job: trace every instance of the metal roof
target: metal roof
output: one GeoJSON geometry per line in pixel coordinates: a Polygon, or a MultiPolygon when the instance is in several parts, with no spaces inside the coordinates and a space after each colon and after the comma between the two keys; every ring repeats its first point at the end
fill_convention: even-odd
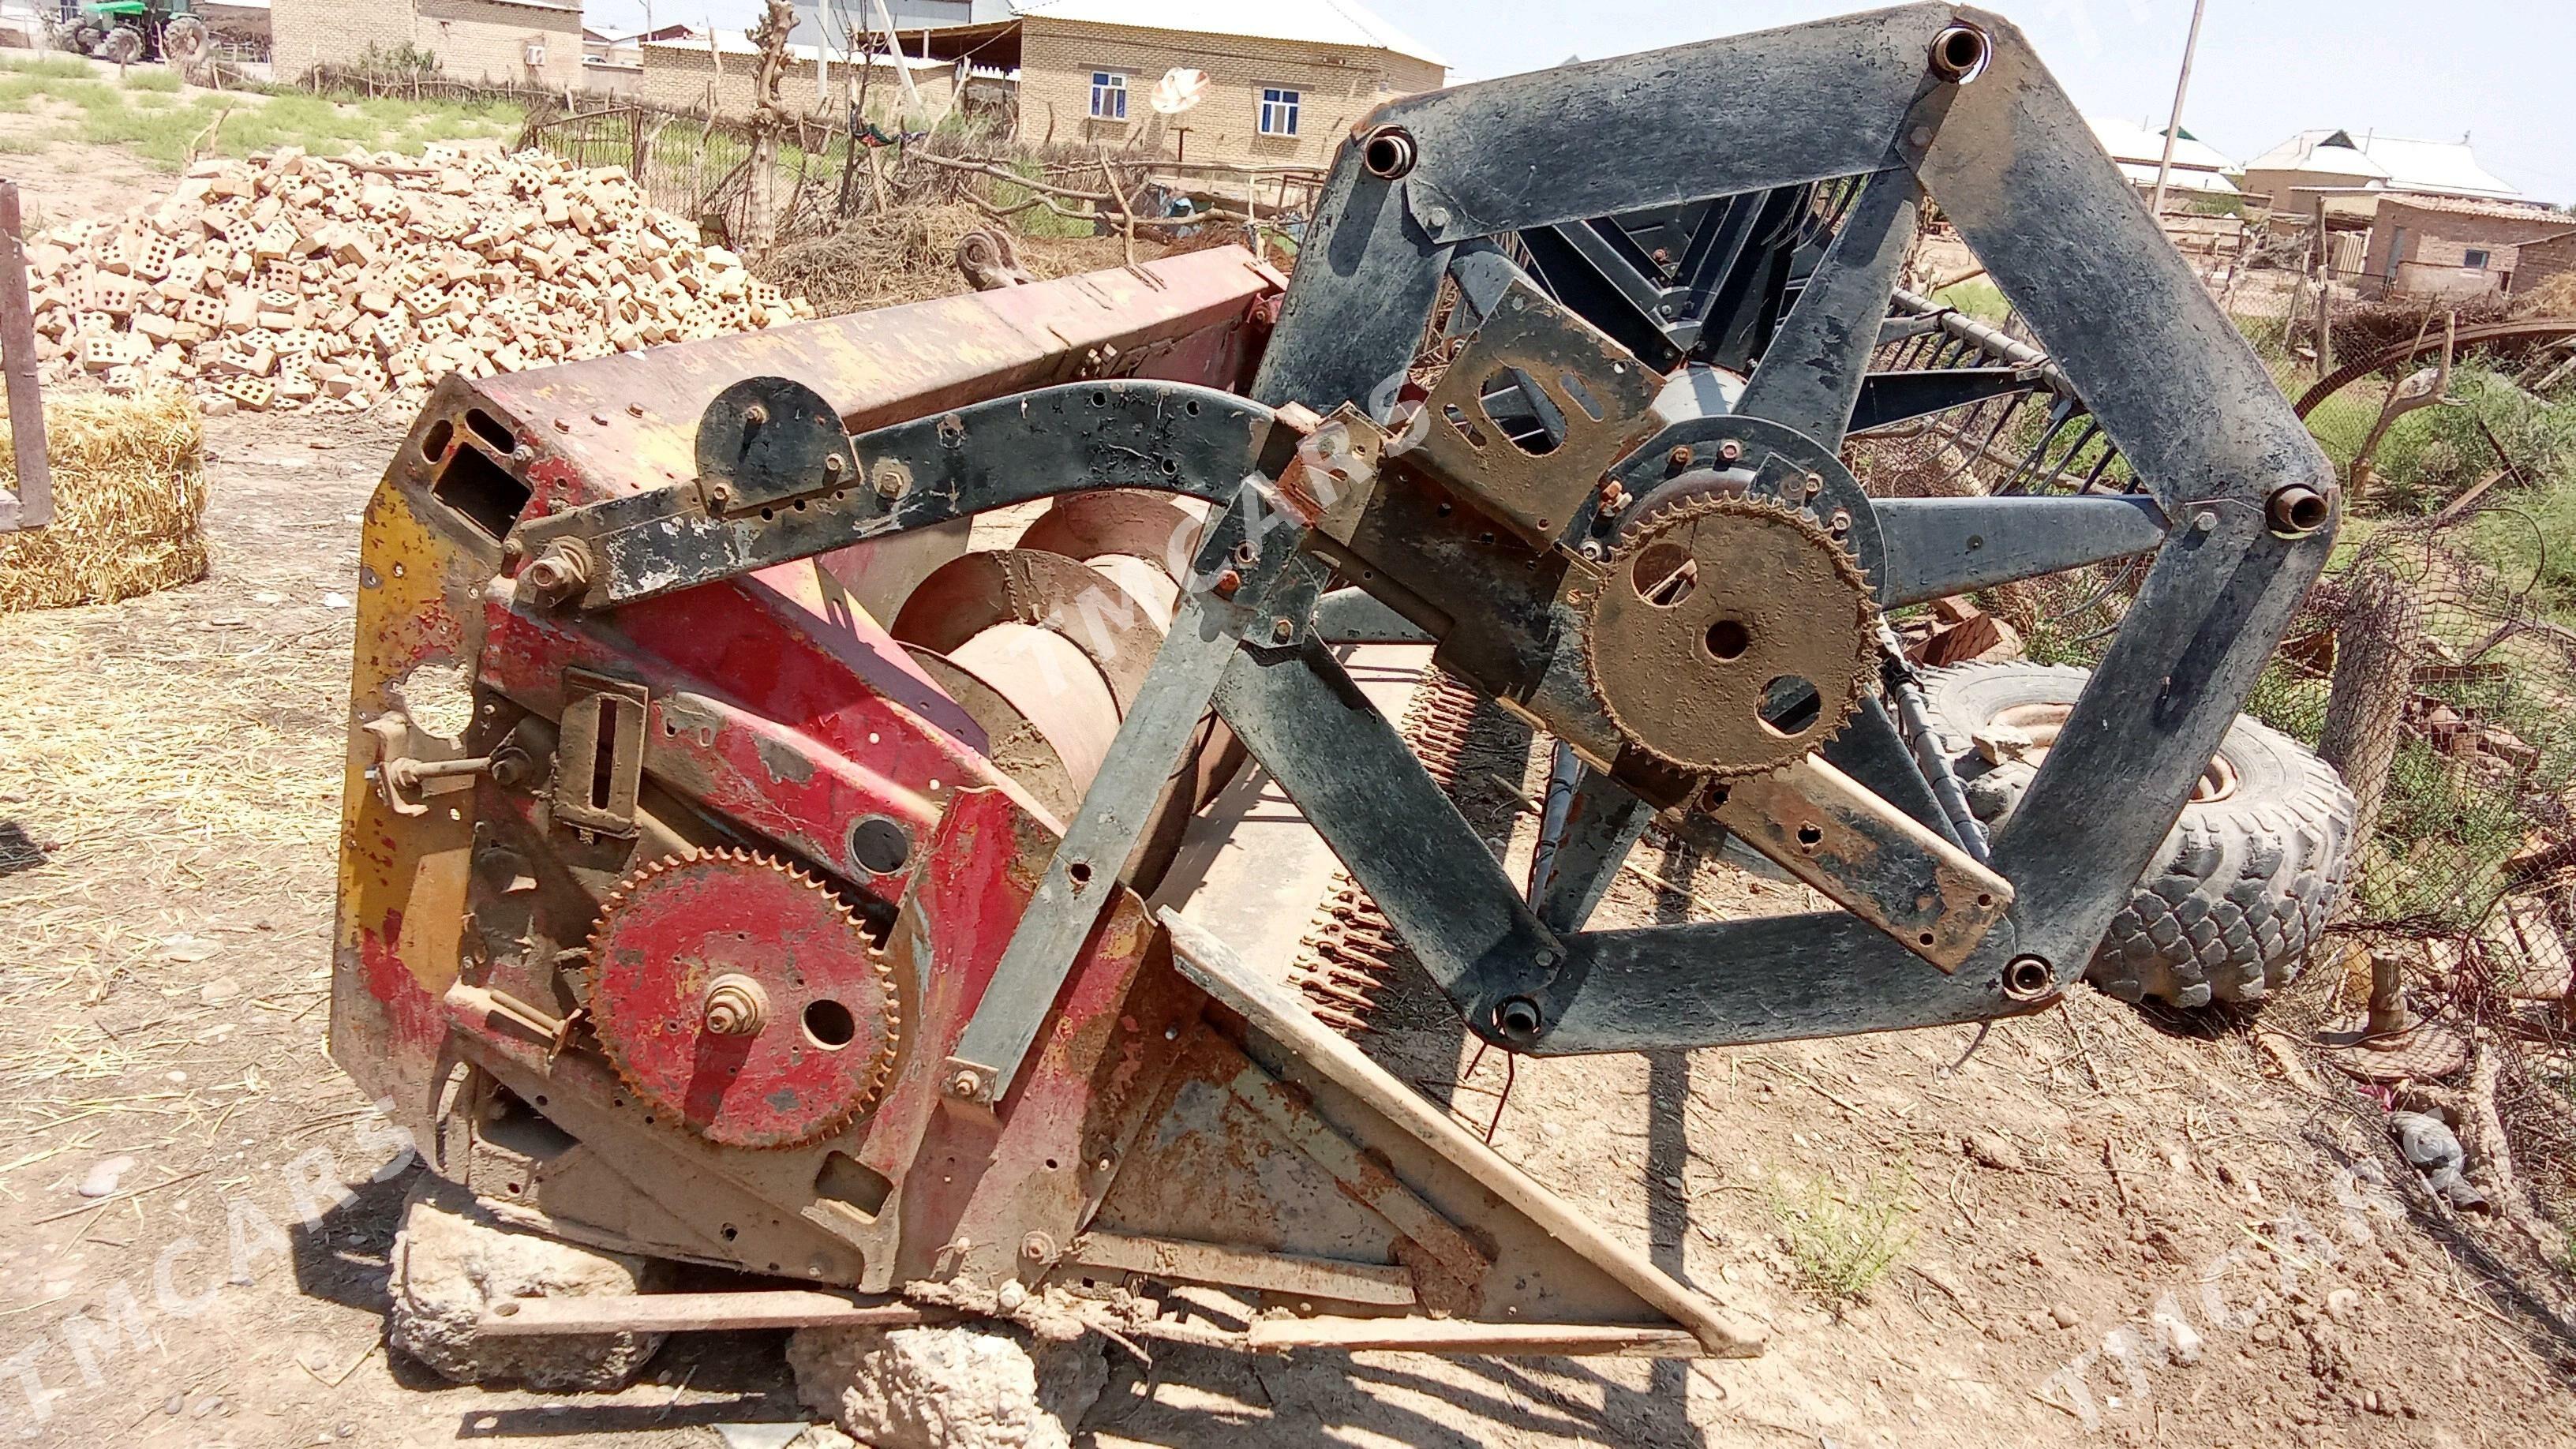
{"type": "Polygon", "coordinates": [[[2482,168],[2467,142],[2436,142],[2353,133],[2347,130],[2314,130],[2301,132],[2245,166],[2246,171],[2287,171],[2363,177],[2393,189],[2508,199],[2520,197],[2519,189],[2482,168]]]}
{"type": "MultiPolygon", "coordinates": [[[[2164,133],[2120,118],[2087,118],[2087,122],[2105,151],[2117,162],[2146,164],[2151,170],[2161,163],[2165,141],[2164,133]]],[[[2176,171],[2223,172],[2236,170],[2235,163],[2185,130],[2176,136],[2172,161],[2176,171]]]]}
{"type": "MultiPolygon", "coordinates": [[[[727,57],[756,58],[760,51],[742,30],[716,29],[710,33],[717,51],[727,57]]],[[[706,54],[709,49],[709,35],[702,35],[694,38],[644,41],[639,48],[646,51],[706,54]]],[[[791,43],[787,48],[788,60],[801,63],[815,61],[821,53],[817,46],[791,43]]],[[[917,71],[947,69],[951,61],[906,55],[905,60],[909,68],[917,71]]],[[[856,64],[856,58],[836,53],[831,57],[835,65],[856,64]]],[[[872,64],[891,66],[891,61],[881,53],[869,57],[872,64]]]]}
{"type": "Polygon", "coordinates": [[[1447,68],[1444,59],[1353,0],[1257,0],[1251,3],[1212,3],[1208,0],[1018,0],[1014,7],[1022,18],[1050,19],[1143,29],[1306,42],[1385,51],[1447,68]]]}

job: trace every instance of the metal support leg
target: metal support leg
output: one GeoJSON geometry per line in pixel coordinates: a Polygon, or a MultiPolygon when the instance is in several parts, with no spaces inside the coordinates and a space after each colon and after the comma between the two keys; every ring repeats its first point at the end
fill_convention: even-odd
{"type": "Polygon", "coordinates": [[[1605,894],[1617,871],[1653,817],[1644,804],[1609,777],[1579,766],[1580,774],[1559,835],[1541,878],[1535,880],[1532,902],[1542,922],[1560,935],[1581,931],[1605,894]]]}
{"type": "Polygon", "coordinates": [[[1262,550],[1250,520],[1272,510],[1250,489],[1213,528],[1200,563],[1202,579],[1223,572],[1234,581],[1230,599],[1194,590],[1187,596],[1136,699],[1082,801],[941,1077],[942,1090],[954,1099],[990,1104],[1007,1094],[1081,948],[1116,891],[1164,786],[1182,765],[1221,678],[1241,646],[1248,620],[1270,616],[1262,605],[1281,584],[1322,569],[1282,535],[1262,550]]]}

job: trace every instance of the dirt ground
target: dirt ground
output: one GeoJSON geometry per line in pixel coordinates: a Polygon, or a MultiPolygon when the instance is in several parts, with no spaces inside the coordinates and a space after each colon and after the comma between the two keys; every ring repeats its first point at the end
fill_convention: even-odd
{"type": "MultiPolygon", "coordinates": [[[[1093,1445],[2056,1444],[2517,1446],[2576,1442],[2576,1339],[2567,1280],[2496,1228],[2447,1216],[2393,1155],[2378,1104],[2265,1043],[2259,1028],[2162,1020],[2079,991],[2062,1011],[1995,1027],[1655,1057],[1467,1065],[1455,1024],[1399,990],[1370,1049],[1493,1135],[1502,1153],[1773,1334],[1763,1359],[1702,1364],[1321,1354],[1257,1361],[1177,1348],[1115,1363],[1116,1383],[1077,1441],[1093,1445]],[[1828,1306],[1797,1261],[1838,1218],[1875,1222],[1894,1260],[1859,1299],[1828,1306]]],[[[215,1446],[533,1441],[626,1446],[784,1444],[801,1425],[774,1334],[675,1340],[646,1382],[615,1396],[458,1389],[382,1349],[385,1256],[414,1164],[322,1052],[358,513],[407,419],[217,419],[210,427],[214,575],[203,583],[114,606],[0,617],[0,1424],[25,1443],[215,1446]]],[[[1791,892],[1649,846],[1604,908],[1618,922],[1792,908],[1791,892]]],[[[1526,744],[1490,720],[1466,786],[1496,838],[1525,849],[1526,744]]]]}

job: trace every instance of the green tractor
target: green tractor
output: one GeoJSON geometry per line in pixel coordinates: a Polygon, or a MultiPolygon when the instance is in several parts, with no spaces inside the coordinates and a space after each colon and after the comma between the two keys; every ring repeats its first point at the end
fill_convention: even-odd
{"type": "Polygon", "coordinates": [[[86,0],[56,27],[56,44],[72,53],[109,60],[121,65],[165,61],[183,70],[192,67],[205,53],[209,40],[203,21],[188,11],[188,0],[86,0]]]}

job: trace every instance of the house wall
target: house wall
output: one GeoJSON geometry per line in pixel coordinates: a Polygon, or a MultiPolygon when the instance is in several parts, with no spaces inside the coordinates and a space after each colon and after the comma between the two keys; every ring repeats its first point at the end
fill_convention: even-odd
{"type": "Polygon", "coordinates": [[[415,0],[415,42],[439,55],[444,76],[455,79],[541,85],[553,89],[583,86],[579,10],[501,3],[494,0],[415,0]],[[543,46],[543,63],[533,68],[524,62],[530,44],[543,46]]]}
{"type": "MultiPolygon", "coordinates": [[[[649,45],[643,48],[643,67],[635,95],[649,103],[684,109],[702,109],[708,104],[711,88],[718,115],[746,119],[754,111],[755,56],[726,53],[719,62],[701,45],[649,45]]],[[[789,61],[781,79],[781,99],[791,112],[810,113],[825,108],[818,61],[789,61]]],[[[944,62],[912,71],[913,81],[925,105],[936,111],[948,105],[956,84],[954,67],[944,62]]],[[[890,117],[900,88],[890,64],[874,68],[867,106],[873,118],[890,117]]],[[[830,109],[837,111],[858,84],[856,67],[836,62],[830,68],[830,109]]]]}
{"type": "Polygon", "coordinates": [[[2571,229],[2548,239],[2527,244],[2519,248],[2520,264],[2513,279],[2512,291],[2517,295],[2528,294],[2554,277],[2576,276],[2576,218],[2567,218],[2571,229]]]}
{"type": "Polygon", "coordinates": [[[2485,216],[2411,206],[2392,198],[2381,201],[2364,264],[2366,277],[2390,278],[2392,251],[2397,265],[2392,291],[2413,295],[2453,295],[2463,290],[2489,290],[2503,285],[2521,289],[2523,264],[2522,245],[2567,230],[2571,223],[2566,217],[2537,216],[2527,219],[2485,216]],[[2484,279],[2465,269],[2465,253],[2474,248],[2489,252],[2484,279]],[[2402,251],[2398,251],[2400,230],[2403,234],[2402,251]]]}
{"type": "Polygon", "coordinates": [[[273,0],[270,15],[273,60],[280,77],[299,76],[319,65],[353,66],[372,48],[380,53],[414,45],[438,56],[444,75],[456,79],[576,87],[583,83],[579,9],[502,3],[498,0],[273,0]],[[523,62],[527,45],[533,41],[544,45],[545,63],[532,69],[523,62]]]}
{"type": "Polygon", "coordinates": [[[400,48],[413,42],[412,0],[272,0],[270,19],[273,63],[279,78],[299,77],[319,65],[353,66],[371,47],[381,52],[400,48]]]}
{"type": "Polygon", "coordinates": [[[2268,170],[2248,170],[2239,184],[2241,190],[2250,199],[2275,208],[2292,205],[2300,201],[2289,194],[2294,188],[2342,188],[2367,186],[2377,178],[2310,171],[2268,170]]]}
{"type": "Polygon", "coordinates": [[[1324,167],[1353,124],[1387,99],[1445,85],[1443,67],[1383,51],[1303,42],[1104,26],[1032,16],[1024,17],[1019,132],[1026,141],[1086,142],[1112,148],[1134,148],[1187,161],[1324,167]],[[1180,65],[1200,69],[1210,76],[1211,87],[1202,103],[1178,117],[1158,116],[1147,101],[1160,76],[1180,65]],[[1261,92],[1275,85],[1301,92],[1298,134],[1290,138],[1258,134],[1261,92]],[[1090,119],[1090,76],[1101,69],[1125,73],[1129,89],[1128,118],[1123,122],[1090,119]]]}

